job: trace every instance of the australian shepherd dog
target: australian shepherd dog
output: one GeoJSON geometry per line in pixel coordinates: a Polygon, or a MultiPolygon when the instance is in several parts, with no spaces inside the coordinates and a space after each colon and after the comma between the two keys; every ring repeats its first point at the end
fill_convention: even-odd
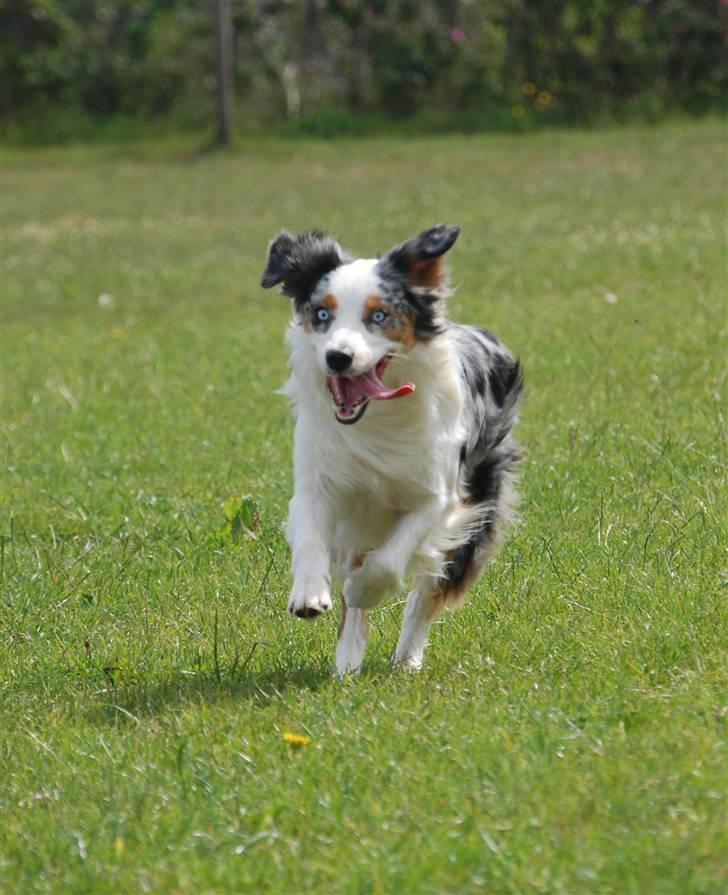
{"type": "Polygon", "coordinates": [[[451,323],[446,318],[447,277],[444,256],[458,238],[459,227],[436,225],[374,259],[351,259],[335,240],[314,229],[296,236],[283,231],[271,242],[262,287],[279,285],[292,300],[294,317],[287,336],[291,351],[291,376],[283,390],[293,403],[295,414],[294,464],[295,486],[286,527],[292,555],[292,587],[287,610],[306,620],[332,608],[332,579],[342,581],[342,617],[336,653],[337,673],[357,671],[363,661],[368,629],[366,612],[401,589],[406,575],[413,578],[393,661],[407,670],[420,669],[431,623],[443,608],[459,605],[500,541],[514,501],[513,471],[519,452],[512,435],[522,388],[521,367],[501,342],[485,329],[451,323]]]}

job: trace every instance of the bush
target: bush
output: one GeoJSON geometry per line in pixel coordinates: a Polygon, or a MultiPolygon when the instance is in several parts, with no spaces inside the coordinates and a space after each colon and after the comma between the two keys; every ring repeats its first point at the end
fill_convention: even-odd
{"type": "MultiPolygon", "coordinates": [[[[440,0],[247,0],[234,11],[236,94],[249,125],[300,116],[302,128],[329,133],[362,129],[352,118],[430,121],[478,128],[538,126],[541,122],[589,122],[630,117],[650,119],[677,109],[699,114],[724,106],[728,78],[723,54],[721,11],[728,7],[713,0],[541,0],[537,3],[507,0],[489,3],[440,0]]],[[[206,5],[194,0],[7,0],[0,13],[0,108],[6,121],[27,132],[37,130],[38,119],[81,121],[124,117],[202,122],[212,119],[214,80],[210,16],[206,5]]]]}

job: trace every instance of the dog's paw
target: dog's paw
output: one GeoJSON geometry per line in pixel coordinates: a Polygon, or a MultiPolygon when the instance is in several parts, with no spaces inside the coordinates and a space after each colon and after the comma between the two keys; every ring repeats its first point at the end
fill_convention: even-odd
{"type": "Polygon", "coordinates": [[[315,618],[323,612],[332,609],[332,600],[328,587],[311,588],[301,589],[294,587],[288,602],[288,612],[300,618],[309,619],[315,618]]]}
{"type": "Polygon", "coordinates": [[[395,655],[393,658],[392,663],[393,667],[408,673],[416,673],[422,670],[423,664],[423,655],[410,655],[400,658],[395,655]]]}
{"type": "Polygon", "coordinates": [[[374,607],[388,594],[394,593],[401,588],[402,582],[399,573],[381,561],[375,553],[371,553],[365,559],[363,564],[351,573],[344,583],[343,592],[344,600],[348,606],[364,609],[374,607]]]}

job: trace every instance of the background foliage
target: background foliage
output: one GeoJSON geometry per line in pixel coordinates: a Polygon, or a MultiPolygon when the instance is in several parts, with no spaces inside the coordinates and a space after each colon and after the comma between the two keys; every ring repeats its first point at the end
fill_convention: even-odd
{"type": "MultiPolygon", "coordinates": [[[[617,118],[651,119],[673,110],[701,113],[719,106],[727,78],[722,54],[728,5],[720,0],[442,0],[234,0],[235,78],[239,126],[266,126],[286,118],[322,134],[371,126],[372,119],[402,121],[415,119],[425,126],[476,129],[535,126],[541,122],[586,123],[617,118]]],[[[195,0],[7,0],[0,12],[0,106],[8,133],[50,133],[54,138],[78,131],[83,121],[126,117],[197,125],[212,121],[215,85],[209,8],[195,0]]]]}

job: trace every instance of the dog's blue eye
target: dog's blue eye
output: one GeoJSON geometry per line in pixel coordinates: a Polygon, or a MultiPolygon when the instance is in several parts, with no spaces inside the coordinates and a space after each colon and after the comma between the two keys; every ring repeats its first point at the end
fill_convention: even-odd
{"type": "Polygon", "coordinates": [[[382,310],[376,310],[371,317],[372,323],[379,324],[383,323],[387,316],[386,312],[382,310]]]}
{"type": "Polygon", "coordinates": [[[321,323],[326,322],[330,319],[330,314],[329,310],[323,307],[321,307],[316,310],[315,314],[317,322],[321,323]]]}

